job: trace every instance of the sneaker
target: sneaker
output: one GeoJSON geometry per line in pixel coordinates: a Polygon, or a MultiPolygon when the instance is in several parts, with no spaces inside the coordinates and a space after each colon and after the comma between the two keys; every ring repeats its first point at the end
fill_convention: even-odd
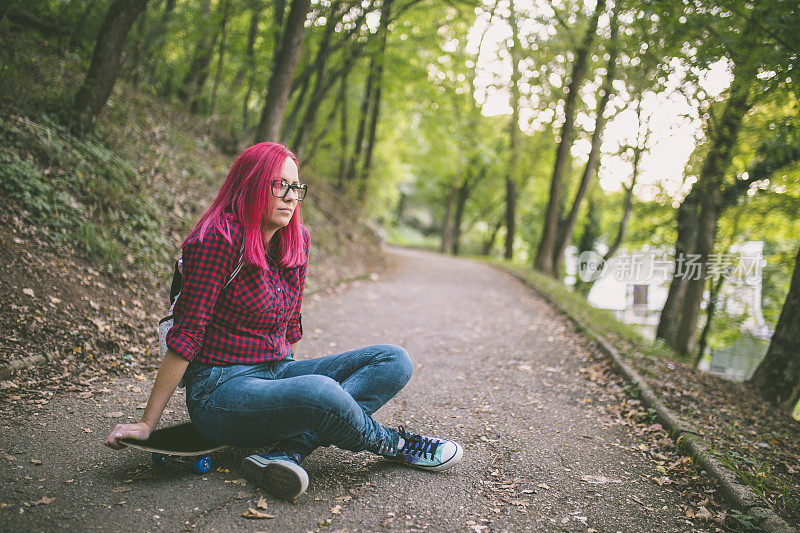
{"type": "Polygon", "coordinates": [[[408,463],[422,469],[436,471],[448,469],[456,464],[461,460],[463,453],[461,446],[455,442],[448,440],[414,434],[406,431],[403,427],[399,425],[398,430],[400,437],[397,454],[392,459],[408,463]]]}
{"type": "Polygon", "coordinates": [[[286,452],[251,455],[242,460],[242,469],[246,478],[257,486],[262,488],[274,496],[283,499],[290,500],[300,495],[307,489],[309,482],[308,473],[299,465],[300,459],[299,454],[290,454],[286,452]]]}

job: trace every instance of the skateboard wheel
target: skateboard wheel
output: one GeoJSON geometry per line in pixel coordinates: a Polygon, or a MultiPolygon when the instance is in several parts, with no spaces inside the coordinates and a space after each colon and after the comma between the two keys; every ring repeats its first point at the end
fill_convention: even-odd
{"type": "Polygon", "coordinates": [[[205,456],[195,459],[193,466],[196,473],[202,474],[207,473],[210,469],[211,464],[210,461],[210,457],[205,456]]]}
{"type": "Polygon", "coordinates": [[[167,463],[168,457],[165,455],[158,453],[152,453],[152,462],[157,465],[163,465],[167,463]]]}

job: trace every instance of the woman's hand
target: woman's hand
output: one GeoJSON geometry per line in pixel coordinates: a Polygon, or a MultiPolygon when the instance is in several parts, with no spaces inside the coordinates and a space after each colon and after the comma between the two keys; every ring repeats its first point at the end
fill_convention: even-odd
{"type": "Polygon", "coordinates": [[[152,431],[152,429],[144,421],[136,424],[119,424],[115,426],[105,443],[105,445],[118,450],[124,446],[119,443],[119,439],[126,437],[130,437],[142,440],[147,439],[152,431]]]}

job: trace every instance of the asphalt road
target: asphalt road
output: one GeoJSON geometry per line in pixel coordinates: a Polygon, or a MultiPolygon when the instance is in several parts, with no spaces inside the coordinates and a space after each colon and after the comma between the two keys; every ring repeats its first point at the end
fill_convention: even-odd
{"type": "MultiPolygon", "coordinates": [[[[659,486],[647,477],[660,475],[645,453],[636,451],[644,442],[626,426],[613,423],[599,401],[600,389],[583,375],[591,349],[566,320],[512,277],[483,264],[416,251],[392,250],[396,266],[379,279],[358,282],[340,290],[308,297],[303,309],[304,335],[298,357],[312,357],[378,343],[402,344],[409,352],[416,367],[408,387],[375,415],[380,422],[458,440],[464,447],[463,463],[443,473],[423,472],[388,462],[365,452],[355,454],[329,447],[314,453],[305,462],[311,481],[308,492],[291,503],[264,498],[271,519],[252,520],[240,516],[263,495],[240,478],[240,459],[253,450],[229,449],[215,454],[212,472],[198,476],[181,462],[153,468],[146,453],[135,450],[112,451],[101,444],[115,423],[139,417],[154,375],[94,382],[91,398],[72,393],[53,396],[47,404],[5,411],[0,431],[0,531],[102,530],[107,531],[232,531],[379,531],[691,531],[679,506],[684,501],[672,485],[659,486]],[[111,412],[122,412],[120,419],[105,418],[111,412]]],[[[182,393],[173,397],[162,424],[186,419],[182,393]]]]}

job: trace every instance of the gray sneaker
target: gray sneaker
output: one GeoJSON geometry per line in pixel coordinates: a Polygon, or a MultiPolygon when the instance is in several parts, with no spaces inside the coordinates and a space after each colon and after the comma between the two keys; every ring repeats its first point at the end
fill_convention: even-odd
{"type": "Polygon", "coordinates": [[[257,486],[265,490],[277,498],[291,500],[306,491],[309,483],[308,473],[299,465],[300,459],[299,454],[290,454],[286,452],[278,452],[276,453],[251,455],[243,459],[242,469],[246,478],[257,486]]]}

